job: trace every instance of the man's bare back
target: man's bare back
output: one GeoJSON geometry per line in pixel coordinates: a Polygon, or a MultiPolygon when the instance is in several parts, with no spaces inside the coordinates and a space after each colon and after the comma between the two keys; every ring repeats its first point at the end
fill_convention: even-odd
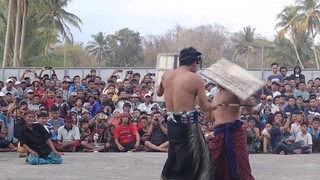
{"type": "Polygon", "coordinates": [[[197,74],[190,71],[183,67],[180,67],[176,70],[170,70],[166,72],[162,77],[162,83],[161,81],[163,87],[167,111],[172,112],[190,111],[195,109],[196,101],[197,96],[199,96],[199,102],[203,107],[205,112],[209,109],[207,104],[203,105],[202,104],[206,103],[205,91],[204,87],[205,87],[203,79],[197,74]]]}

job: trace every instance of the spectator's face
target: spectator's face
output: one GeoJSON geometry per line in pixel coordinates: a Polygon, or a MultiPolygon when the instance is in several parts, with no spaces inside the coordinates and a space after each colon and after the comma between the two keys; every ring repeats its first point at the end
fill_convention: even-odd
{"type": "Polygon", "coordinates": [[[204,134],[208,132],[208,126],[204,125],[202,125],[201,128],[202,133],[204,134]]]}
{"type": "Polygon", "coordinates": [[[7,87],[10,88],[12,88],[14,85],[15,84],[11,81],[7,83],[7,87]]]}
{"type": "Polygon", "coordinates": [[[134,103],[138,103],[139,102],[139,98],[131,98],[131,102],[134,103]]]}
{"type": "Polygon", "coordinates": [[[100,101],[103,103],[107,102],[107,96],[105,95],[101,95],[100,97],[100,101]]]}
{"type": "Polygon", "coordinates": [[[65,121],[65,128],[70,129],[72,128],[73,123],[68,121],[69,122],[65,121]]]}
{"type": "Polygon", "coordinates": [[[34,104],[38,105],[39,103],[40,105],[40,97],[39,96],[35,96],[33,100],[34,100],[34,104]]]}
{"type": "Polygon", "coordinates": [[[315,85],[316,87],[320,86],[320,80],[318,79],[315,80],[315,85]]]}
{"type": "Polygon", "coordinates": [[[270,132],[272,128],[272,125],[270,124],[266,124],[266,127],[265,127],[268,133],[269,132],[270,132]]]}
{"type": "Polygon", "coordinates": [[[317,105],[317,101],[315,99],[311,99],[309,103],[310,106],[312,107],[316,107],[317,105]]]}
{"type": "Polygon", "coordinates": [[[287,71],[285,68],[283,68],[280,70],[280,74],[284,77],[286,77],[287,71]]]}
{"type": "Polygon", "coordinates": [[[307,132],[308,126],[306,125],[302,125],[301,128],[301,132],[303,132],[303,133],[307,132]]]}
{"type": "Polygon", "coordinates": [[[289,82],[291,86],[291,88],[295,89],[296,88],[296,84],[295,80],[290,80],[289,82]]]}
{"type": "Polygon", "coordinates": [[[82,80],[81,83],[83,86],[87,87],[88,85],[88,81],[86,80],[82,80]]]}
{"type": "Polygon", "coordinates": [[[126,92],[124,91],[123,90],[120,94],[120,98],[126,98],[127,96],[126,92]]]}
{"type": "Polygon", "coordinates": [[[48,121],[48,117],[39,117],[41,118],[37,118],[38,123],[42,124],[40,125],[45,125],[48,121]]]}
{"type": "Polygon", "coordinates": [[[55,92],[53,91],[48,91],[47,95],[49,98],[53,98],[55,94],[55,92]]]}
{"type": "Polygon", "coordinates": [[[282,115],[281,114],[277,114],[275,117],[275,121],[274,121],[276,125],[281,125],[282,119],[282,115]]]}
{"type": "Polygon", "coordinates": [[[140,111],[136,110],[134,112],[134,116],[135,118],[139,118],[140,116],[140,111]]]}
{"type": "Polygon", "coordinates": [[[94,81],[95,83],[99,84],[101,81],[101,79],[99,78],[95,78],[94,81]]]}
{"type": "Polygon", "coordinates": [[[82,129],[85,130],[89,129],[89,124],[87,123],[82,123],[81,126],[82,129]]]}
{"type": "Polygon", "coordinates": [[[120,119],[122,120],[122,124],[126,124],[124,125],[128,124],[129,120],[129,118],[125,116],[124,116],[120,119]]]}
{"type": "Polygon", "coordinates": [[[95,88],[95,83],[94,82],[90,82],[89,85],[90,88],[93,89],[95,88]]]}
{"type": "Polygon", "coordinates": [[[13,100],[13,96],[11,94],[7,94],[6,96],[5,94],[5,98],[7,102],[12,102],[13,100]]]}
{"type": "Polygon", "coordinates": [[[77,94],[78,97],[83,98],[84,98],[85,95],[83,91],[78,91],[77,94]]]}
{"type": "Polygon", "coordinates": [[[296,100],[292,98],[290,98],[288,102],[288,103],[290,106],[294,106],[296,102],[296,100]]]}
{"type": "Polygon", "coordinates": [[[146,103],[150,103],[151,101],[151,97],[150,96],[146,96],[144,99],[144,100],[146,103]]]}
{"type": "Polygon", "coordinates": [[[292,89],[290,85],[288,84],[287,83],[284,87],[285,91],[287,92],[291,92],[292,89]]]}
{"type": "Polygon", "coordinates": [[[57,119],[59,116],[59,111],[52,111],[51,114],[54,119],[57,119]]]}
{"type": "Polygon", "coordinates": [[[313,123],[312,124],[314,129],[318,129],[319,125],[319,121],[313,121],[313,123]]]}
{"type": "Polygon", "coordinates": [[[300,85],[299,83],[299,90],[305,90],[305,84],[301,83],[300,85]]]}
{"type": "Polygon", "coordinates": [[[149,82],[151,79],[151,77],[147,75],[145,76],[144,77],[144,81],[149,82]]]}
{"type": "Polygon", "coordinates": [[[92,103],[96,100],[95,99],[94,97],[90,97],[88,101],[91,103],[92,103]]]}
{"type": "Polygon", "coordinates": [[[51,87],[52,87],[51,81],[49,80],[45,80],[44,85],[45,83],[45,87],[48,87],[46,88],[51,87]]]}
{"type": "Polygon", "coordinates": [[[148,127],[148,123],[147,120],[143,119],[141,121],[142,128],[144,128],[148,127]]]}
{"type": "Polygon", "coordinates": [[[277,65],[273,65],[272,68],[272,72],[275,74],[277,74],[278,70],[278,66],[277,65]]]}
{"type": "Polygon", "coordinates": [[[119,118],[120,116],[120,112],[119,111],[115,111],[114,110],[113,115],[115,118],[119,118]]]}
{"type": "Polygon", "coordinates": [[[27,98],[33,98],[34,97],[34,93],[32,92],[28,93],[27,94],[27,98]]]}
{"type": "Polygon", "coordinates": [[[285,102],[285,97],[280,97],[279,100],[279,104],[283,105],[285,102]]]}
{"type": "Polygon", "coordinates": [[[248,126],[251,128],[255,127],[255,121],[254,120],[250,120],[248,126]]]}
{"type": "Polygon", "coordinates": [[[140,76],[137,76],[137,75],[132,78],[138,81],[136,82],[140,82],[140,76]]]}
{"type": "Polygon", "coordinates": [[[32,123],[33,125],[34,119],[34,115],[32,114],[27,114],[24,119],[25,119],[26,123],[31,125],[32,123]]]}
{"type": "Polygon", "coordinates": [[[126,88],[130,88],[131,85],[129,81],[124,81],[123,87],[126,88]]]}
{"type": "Polygon", "coordinates": [[[81,99],[79,99],[76,101],[76,105],[80,107],[83,105],[83,104],[81,99]]]}
{"type": "Polygon", "coordinates": [[[57,95],[55,101],[58,103],[62,103],[63,101],[63,99],[61,95],[58,96],[57,95]]]}
{"type": "Polygon", "coordinates": [[[275,98],[274,100],[274,104],[277,105],[279,104],[279,98],[275,98]]]}
{"type": "Polygon", "coordinates": [[[85,119],[87,119],[88,120],[90,116],[89,113],[84,113],[83,115],[82,113],[82,118],[85,119]]]}

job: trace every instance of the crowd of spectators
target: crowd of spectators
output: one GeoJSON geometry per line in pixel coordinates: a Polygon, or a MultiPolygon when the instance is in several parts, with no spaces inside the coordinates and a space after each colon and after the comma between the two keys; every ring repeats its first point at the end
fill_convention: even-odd
{"type": "MultiPolygon", "coordinates": [[[[34,114],[32,122],[43,125],[50,135],[52,143],[57,150],[63,152],[116,152],[139,151],[167,152],[169,143],[167,137],[167,131],[165,118],[166,114],[165,104],[153,100],[154,96],[155,76],[151,73],[143,75],[130,71],[115,70],[109,77],[99,77],[93,68],[86,77],[77,76],[72,77],[66,76],[59,78],[55,73],[53,67],[43,67],[39,75],[33,70],[25,70],[21,77],[10,77],[4,82],[0,82],[0,127],[1,131],[0,138],[0,151],[18,151],[19,156],[26,156],[27,152],[19,142],[21,129],[26,123],[25,119],[28,114],[34,114]],[[34,74],[35,78],[31,80],[29,73],[34,74]],[[120,73],[124,73],[124,79],[120,79],[120,73]],[[43,72],[52,71],[50,76],[43,72]]],[[[298,66],[294,68],[294,72],[289,77],[287,67],[280,67],[280,73],[278,73],[278,64],[273,63],[271,67],[273,73],[268,77],[266,86],[250,97],[251,102],[256,105],[252,110],[247,107],[243,107],[241,118],[243,122],[243,127],[246,132],[249,153],[271,153],[282,154],[317,153],[320,149],[320,140],[319,131],[320,113],[319,102],[320,78],[307,81],[298,66]]],[[[205,138],[209,141],[214,135],[212,131],[214,123],[206,118],[204,113],[199,111],[200,126],[205,138]]],[[[218,88],[214,82],[205,81],[206,91],[208,99],[213,98],[218,88]]]]}

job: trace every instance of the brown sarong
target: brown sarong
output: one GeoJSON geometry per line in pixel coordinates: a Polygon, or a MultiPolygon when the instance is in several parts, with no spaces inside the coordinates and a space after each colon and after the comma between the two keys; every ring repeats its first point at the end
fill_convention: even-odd
{"type": "Polygon", "coordinates": [[[214,168],[215,168],[214,177],[215,179],[232,180],[230,179],[245,180],[255,180],[251,173],[251,168],[249,162],[249,155],[247,149],[247,142],[246,138],[245,133],[242,127],[242,123],[237,120],[233,123],[223,124],[219,125],[214,128],[215,136],[212,140],[208,143],[214,168]]]}

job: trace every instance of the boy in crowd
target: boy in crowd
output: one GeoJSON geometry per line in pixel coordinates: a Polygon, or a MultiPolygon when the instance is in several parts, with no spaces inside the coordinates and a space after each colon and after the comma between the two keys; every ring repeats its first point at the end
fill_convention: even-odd
{"type": "Polygon", "coordinates": [[[301,144],[301,153],[306,154],[310,153],[312,152],[312,148],[313,142],[312,144],[312,139],[311,135],[307,132],[308,128],[308,123],[306,122],[302,122],[302,123],[300,124],[301,130],[302,131],[297,134],[295,142],[300,142],[301,144]]]}

